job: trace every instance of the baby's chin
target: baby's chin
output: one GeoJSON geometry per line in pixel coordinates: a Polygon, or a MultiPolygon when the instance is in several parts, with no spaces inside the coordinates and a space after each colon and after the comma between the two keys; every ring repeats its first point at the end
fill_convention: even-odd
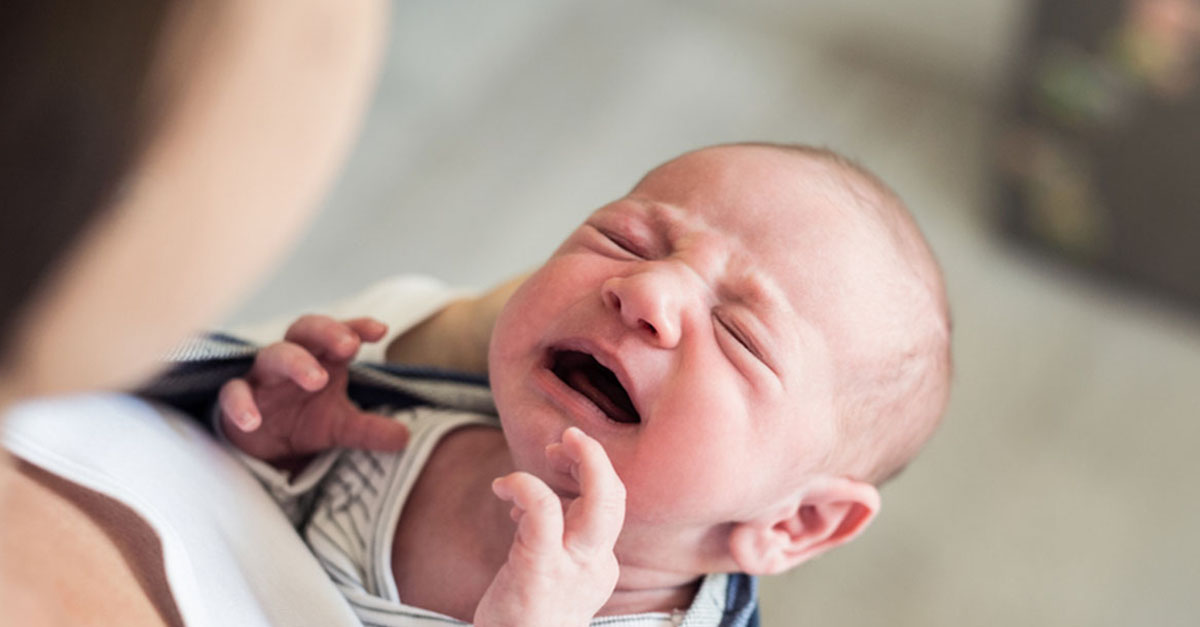
{"type": "Polygon", "coordinates": [[[506,415],[497,404],[497,412],[501,417],[501,429],[514,471],[526,472],[540,479],[562,500],[578,499],[579,493],[578,483],[568,473],[555,470],[546,458],[544,452],[545,446],[557,439],[550,437],[538,437],[532,442],[525,441],[525,437],[518,435],[519,429],[512,429],[503,417],[506,415]],[[514,441],[519,437],[522,441],[514,441]]]}

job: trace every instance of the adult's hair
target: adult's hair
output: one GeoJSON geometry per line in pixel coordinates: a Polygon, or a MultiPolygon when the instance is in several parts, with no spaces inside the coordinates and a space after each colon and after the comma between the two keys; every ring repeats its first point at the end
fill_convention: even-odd
{"type": "Polygon", "coordinates": [[[0,4],[0,313],[0,366],[10,346],[20,313],[59,259],[94,218],[112,203],[149,132],[155,106],[149,85],[150,70],[171,2],[167,0],[122,0],[113,3],[94,0],[7,0],[0,4]]]}

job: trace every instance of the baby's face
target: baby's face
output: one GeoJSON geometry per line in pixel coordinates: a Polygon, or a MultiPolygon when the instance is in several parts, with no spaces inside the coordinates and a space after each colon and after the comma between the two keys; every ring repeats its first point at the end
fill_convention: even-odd
{"type": "Polygon", "coordinates": [[[865,280],[857,271],[862,235],[828,193],[828,167],[800,156],[760,147],[722,147],[688,154],[657,169],[627,196],[596,211],[513,296],[495,328],[490,359],[491,384],[516,467],[539,476],[563,496],[579,490],[572,478],[550,468],[543,451],[569,426],[577,426],[602,443],[628,492],[626,525],[703,525],[750,519],[795,485],[806,472],[816,471],[833,441],[833,395],[838,353],[855,330],[853,303],[860,290],[845,283],[865,280]]]}

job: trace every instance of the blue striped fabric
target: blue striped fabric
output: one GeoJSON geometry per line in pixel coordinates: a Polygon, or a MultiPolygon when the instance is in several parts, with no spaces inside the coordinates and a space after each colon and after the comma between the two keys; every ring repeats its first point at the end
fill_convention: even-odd
{"type": "MultiPolygon", "coordinates": [[[[252,365],[258,347],[239,339],[219,333],[194,338],[180,345],[167,356],[168,367],[161,375],[136,392],[140,395],[171,405],[196,418],[207,428],[211,429],[210,412],[222,383],[232,378],[246,374],[252,365]]],[[[351,398],[362,407],[387,406],[394,409],[428,406],[494,415],[495,409],[485,377],[429,369],[359,363],[351,364],[348,391],[351,398]]],[[[757,581],[744,573],[725,576],[724,609],[720,617],[705,618],[702,623],[730,627],[757,627],[760,623],[757,600],[757,581]]],[[[323,563],[327,571],[343,591],[351,581],[360,581],[363,573],[347,572],[353,568],[346,564],[323,563]]],[[[367,609],[366,614],[360,613],[365,624],[396,625],[382,610],[376,624],[370,617],[370,599],[350,599],[353,605],[367,609]]],[[[601,617],[593,621],[593,625],[632,625],[626,617],[613,617],[611,621],[601,617]]],[[[344,526],[346,537],[341,539],[329,538],[331,542],[365,543],[353,534],[353,525],[344,526]]],[[[378,468],[363,468],[360,472],[364,481],[368,474],[378,472],[378,468]]],[[[432,615],[426,619],[436,623],[439,617],[432,615]]],[[[347,499],[345,507],[352,507],[355,501],[347,499]]],[[[370,464],[369,456],[364,456],[364,463],[370,464]]],[[[695,624],[685,619],[684,625],[695,624]]]]}

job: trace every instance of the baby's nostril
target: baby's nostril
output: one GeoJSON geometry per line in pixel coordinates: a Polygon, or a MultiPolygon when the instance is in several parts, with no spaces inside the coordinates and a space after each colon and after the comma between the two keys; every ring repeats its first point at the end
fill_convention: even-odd
{"type": "Polygon", "coordinates": [[[647,330],[652,335],[657,335],[657,331],[654,326],[645,320],[639,320],[641,327],[647,330]]]}

